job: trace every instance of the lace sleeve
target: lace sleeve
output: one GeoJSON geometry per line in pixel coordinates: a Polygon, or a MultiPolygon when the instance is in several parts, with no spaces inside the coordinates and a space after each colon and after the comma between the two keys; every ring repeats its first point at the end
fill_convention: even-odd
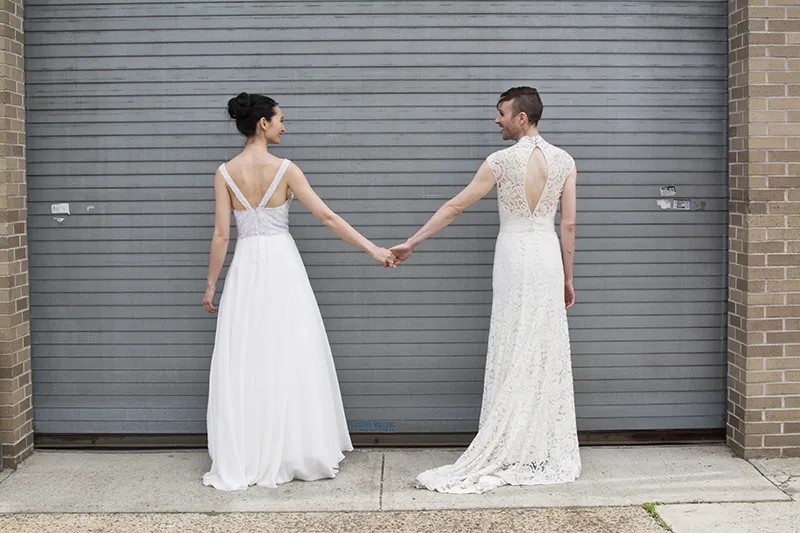
{"type": "Polygon", "coordinates": [[[500,184],[502,177],[502,164],[500,160],[501,158],[501,152],[493,152],[486,160],[494,176],[496,184],[500,184]]]}
{"type": "Polygon", "coordinates": [[[566,164],[567,170],[567,175],[568,177],[571,172],[576,171],[576,163],[573,157],[567,153],[567,166],[566,164]]]}

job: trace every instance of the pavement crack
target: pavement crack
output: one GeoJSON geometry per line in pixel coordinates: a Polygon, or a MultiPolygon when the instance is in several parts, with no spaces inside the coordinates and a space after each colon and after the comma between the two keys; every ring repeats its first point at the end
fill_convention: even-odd
{"type": "Polygon", "coordinates": [[[14,471],[8,471],[2,470],[4,471],[0,471],[0,485],[1,485],[14,474],[14,471]]]}
{"type": "Polygon", "coordinates": [[[800,477],[800,476],[789,475],[785,472],[781,471],[780,474],[773,473],[769,473],[759,464],[752,461],[748,461],[749,464],[754,467],[758,473],[778,490],[787,496],[791,500],[793,500],[792,496],[787,491],[789,482],[795,477],[800,477]],[[783,479],[785,475],[787,477],[783,479]]]}
{"type": "Polygon", "coordinates": [[[798,479],[800,479],[800,475],[786,475],[786,478],[776,484],[777,488],[778,488],[785,492],[789,489],[790,484],[791,484],[798,479]]]}
{"type": "Polygon", "coordinates": [[[382,453],[381,456],[382,461],[381,464],[381,477],[380,481],[379,500],[379,510],[382,511],[383,509],[383,501],[382,503],[383,497],[384,486],[385,464],[385,453],[382,453]]]}

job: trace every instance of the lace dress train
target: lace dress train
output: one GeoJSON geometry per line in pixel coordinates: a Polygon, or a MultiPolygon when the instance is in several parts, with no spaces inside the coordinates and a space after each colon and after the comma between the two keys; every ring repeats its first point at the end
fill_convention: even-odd
{"type": "Polygon", "coordinates": [[[418,486],[442,492],[461,493],[482,493],[504,485],[532,485],[575,481],[580,474],[581,466],[577,437],[569,338],[563,291],[564,281],[560,247],[554,228],[554,218],[565,181],[575,164],[569,154],[538,137],[524,137],[514,146],[491,155],[488,161],[497,181],[501,228],[496,244],[493,274],[493,297],[482,407],[478,433],[468,448],[455,463],[423,472],[417,478],[418,486]],[[535,148],[541,149],[547,162],[548,176],[538,204],[530,211],[525,194],[525,169],[535,148]]]}

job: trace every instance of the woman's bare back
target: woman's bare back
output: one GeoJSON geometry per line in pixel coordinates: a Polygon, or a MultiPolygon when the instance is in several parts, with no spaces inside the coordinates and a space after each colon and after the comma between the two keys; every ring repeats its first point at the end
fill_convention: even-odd
{"type": "MultiPolygon", "coordinates": [[[[257,206],[263,198],[276,176],[283,161],[284,160],[270,155],[262,159],[257,160],[239,155],[230,160],[225,165],[233,181],[245,197],[251,206],[257,206]]],[[[285,179],[279,185],[265,206],[267,208],[281,207],[289,200],[289,189],[288,184],[285,179]]],[[[234,210],[245,211],[245,207],[235,196],[228,186],[228,191],[234,210]]]]}

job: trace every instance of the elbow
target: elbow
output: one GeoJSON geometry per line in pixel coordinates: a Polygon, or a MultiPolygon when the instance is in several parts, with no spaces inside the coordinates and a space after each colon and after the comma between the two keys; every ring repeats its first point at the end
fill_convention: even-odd
{"type": "Polygon", "coordinates": [[[451,220],[456,218],[461,215],[464,211],[464,207],[455,203],[448,201],[443,207],[444,214],[451,220]]]}
{"type": "Polygon", "coordinates": [[[327,209],[321,213],[317,214],[318,220],[327,227],[331,228],[335,226],[336,216],[334,212],[328,209],[327,209]]]}
{"type": "Polygon", "coordinates": [[[576,222],[575,220],[571,220],[567,219],[569,220],[562,220],[560,225],[563,232],[564,231],[574,233],[576,230],[576,222]]]}
{"type": "Polygon", "coordinates": [[[220,231],[215,231],[211,240],[215,243],[223,244],[227,245],[230,239],[229,233],[218,232],[220,231]]]}

